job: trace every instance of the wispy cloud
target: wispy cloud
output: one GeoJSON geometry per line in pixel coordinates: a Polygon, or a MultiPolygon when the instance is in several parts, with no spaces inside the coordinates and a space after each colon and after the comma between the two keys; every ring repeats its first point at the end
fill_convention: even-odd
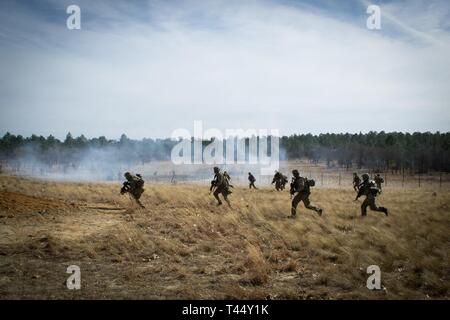
{"type": "Polygon", "coordinates": [[[450,79],[449,34],[443,10],[447,6],[445,1],[428,2],[412,1],[405,9],[403,1],[382,4],[382,30],[370,31],[365,28],[366,13],[355,10],[351,15],[343,15],[325,6],[284,2],[260,1],[242,2],[226,1],[207,2],[201,1],[175,2],[79,1],[82,12],[82,30],[70,31],[65,28],[65,6],[73,1],[40,2],[40,7],[7,2],[9,10],[0,10],[0,69],[0,123],[2,131],[63,135],[69,130],[75,134],[119,136],[123,131],[133,137],[154,136],[169,136],[174,128],[191,127],[194,120],[203,120],[208,127],[229,128],[280,128],[282,133],[303,132],[390,130],[449,130],[450,117],[448,84],[450,79]]]}

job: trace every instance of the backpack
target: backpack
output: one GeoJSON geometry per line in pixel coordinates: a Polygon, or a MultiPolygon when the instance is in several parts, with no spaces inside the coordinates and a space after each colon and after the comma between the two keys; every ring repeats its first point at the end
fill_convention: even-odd
{"type": "Polygon", "coordinates": [[[377,196],[379,192],[379,190],[375,183],[372,181],[370,181],[370,186],[369,190],[370,194],[374,195],[372,196],[377,196]]]}
{"type": "Polygon", "coordinates": [[[310,187],[314,187],[315,185],[315,180],[311,179],[306,179],[305,177],[305,179],[310,187]]]}
{"type": "Polygon", "coordinates": [[[144,184],[144,180],[140,177],[138,177],[138,178],[135,185],[136,185],[136,188],[143,188],[144,184]]]}

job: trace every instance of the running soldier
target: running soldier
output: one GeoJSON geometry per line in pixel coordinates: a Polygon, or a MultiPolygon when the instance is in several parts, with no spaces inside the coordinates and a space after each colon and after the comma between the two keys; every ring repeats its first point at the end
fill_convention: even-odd
{"type": "Polygon", "coordinates": [[[254,183],[255,183],[256,179],[255,178],[251,173],[252,172],[248,172],[249,188],[250,190],[253,186],[254,189],[257,189],[254,183]]]}
{"type": "Polygon", "coordinates": [[[379,191],[374,181],[369,179],[369,175],[366,173],[362,175],[363,181],[360,185],[358,194],[355,200],[356,202],[360,196],[366,196],[366,198],[363,202],[361,206],[361,212],[362,216],[367,216],[367,207],[370,207],[371,210],[385,213],[386,216],[388,216],[388,209],[384,207],[377,207],[375,203],[375,199],[379,191]]]}
{"type": "Polygon", "coordinates": [[[379,189],[379,193],[383,192],[382,191],[382,183],[384,183],[384,179],[379,175],[381,174],[376,174],[374,178],[375,183],[378,189],[379,189]]]}
{"type": "Polygon", "coordinates": [[[224,177],[226,182],[228,186],[229,187],[234,188],[234,187],[231,183],[231,176],[226,172],[228,171],[224,171],[223,176],[224,177]]]}
{"type": "Polygon", "coordinates": [[[214,196],[218,202],[217,206],[222,205],[222,202],[219,197],[219,194],[222,194],[223,197],[229,206],[231,206],[227,196],[232,193],[229,190],[229,184],[228,184],[226,179],[218,167],[214,167],[214,178],[211,182],[210,193],[211,193],[215,187],[215,189],[213,193],[214,196]]]}
{"type": "Polygon", "coordinates": [[[176,174],[174,170],[172,170],[172,175],[170,181],[172,184],[176,184],[176,174]]]}
{"type": "Polygon", "coordinates": [[[134,198],[141,208],[145,208],[143,204],[142,204],[139,199],[144,191],[143,185],[144,187],[144,180],[143,180],[141,175],[139,174],[133,175],[129,172],[125,172],[124,176],[127,180],[124,182],[120,192],[122,194],[128,193],[134,198]]]}
{"type": "Polygon", "coordinates": [[[277,191],[279,191],[284,190],[285,186],[288,182],[288,178],[281,173],[277,171],[276,170],[272,181],[271,184],[274,184],[275,182],[275,187],[277,191]]]}
{"type": "Polygon", "coordinates": [[[355,173],[357,172],[353,173],[353,187],[356,192],[360,191],[359,190],[359,185],[361,184],[361,180],[357,173],[355,173]]]}
{"type": "Polygon", "coordinates": [[[291,214],[290,218],[296,218],[296,210],[299,203],[303,201],[306,208],[312,210],[316,212],[321,216],[323,210],[311,205],[309,199],[310,193],[310,187],[313,187],[315,184],[314,180],[309,180],[305,177],[300,177],[298,170],[294,169],[292,172],[293,175],[290,192],[293,197],[292,201],[291,214]],[[294,196],[293,194],[297,193],[298,194],[294,196]]]}

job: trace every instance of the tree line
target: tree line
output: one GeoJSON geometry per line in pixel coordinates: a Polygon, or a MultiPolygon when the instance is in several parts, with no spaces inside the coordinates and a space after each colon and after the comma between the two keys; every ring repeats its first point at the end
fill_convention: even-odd
{"type": "MultiPolygon", "coordinates": [[[[314,163],[326,163],[328,167],[337,167],[349,169],[355,168],[359,169],[363,168],[382,171],[402,171],[406,170],[416,173],[423,173],[431,171],[450,172],[450,133],[430,132],[403,133],[399,132],[386,133],[382,131],[356,134],[337,134],[329,133],[316,135],[308,134],[297,134],[280,137],[280,155],[283,160],[306,159],[314,163]]],[[[172,147],[179,142],[172,139],[147,139],[137,140],[129,139],[124,133],[118,141],[102,137],[88,139],[83,135],[74,138],[69,132],[63,142],[51,135],[47,137],[34,135],[27,137],[12,134],[8,132],[0,140],[0,161],[19,161],[32,155],[34,160],[50,165],[61,164],[73,164],[79,162],[88,151],[107,151],[108,156],[103,161],[110,161],[110,157],[114,157],[114,161],[129,163],[157,161],[170,159],[172,147]]],[[[204,141],[204,147],[209,142],[204,141]]]]}

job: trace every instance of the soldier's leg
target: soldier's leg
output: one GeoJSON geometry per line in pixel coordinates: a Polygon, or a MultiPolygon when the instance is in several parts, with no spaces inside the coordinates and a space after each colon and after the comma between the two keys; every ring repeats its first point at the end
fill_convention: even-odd
{"type": "Polygon", "coordinates": [[[369,201],[367,196],[366,198],[361,205],[361,214],[362,216],[366,216],[367,214],[367,208],[369,205],[369,201]]]}
{"type": "Polygon", "coordinates": [[[132,193],[132,195],[135,200],[141,208],[145,208],[143,204],[141,203],[140,198],[142,194],[144,191],[144,189],[135,189],[132,193]]]}
{"type": "Polygon", "coordinates": [[[141,202],[139,199],[135,199],[138,204],[141,208],[145,208],[145,207],[141,202]]]}
{"type": "Polygon", "coordinates": [[[375,201],[375,197],[368,197],[369,205],[371,210],[374,211],[381,212],[385,213],[386,217],[388,214],[388,210],[384,207],[377,207],[375,201]]]}
{"type": "Polygon", "coordinates": [[[217,201],[218,201],[218,205],[221,205],[222,203],[222,202],[219,197],[219,193],[221,193],[221,190],[217,189],[216,189],[213,194],[217,201]]]}
{"type": "Polygon", "coordinates": [[[302,198],[301,200],[302,200],[306,208],[314,211],[320,214],[321,216],[322,210],[322,209],[316,207],[311,205],[309,198],[309,195],[304,194],[302,198]]]}
{"type": "Polygon", "coordinates": [[[231,205],[228,199],[228,192],[227,190],[223,190],[222,193],[222,195],[224,199],[229,206],[231,206],[231,205]]]}
{"type": "Polygon", "coordinates": [[[297,196],[296,194],[292,200],[291,209],[291,216],[296,216],[296,211],[297,207],[301,200],[301,194],[298,193],[297,196]]]}

